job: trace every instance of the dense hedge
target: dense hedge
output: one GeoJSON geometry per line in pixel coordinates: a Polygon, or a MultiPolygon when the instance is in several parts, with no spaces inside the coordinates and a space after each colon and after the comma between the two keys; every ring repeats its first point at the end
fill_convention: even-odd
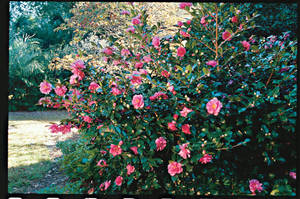
{"type": "Polygon", "coordinates": [[[118,71],[107,71],[105,67],[94,64],[93,59],[83,61],[79,59],[68,68],[73,74],[63,82],[50,82],[46,80],[40,84],[40,91],[48,96],[39,101],[47,107],[65,108],[71,113],[72,119],[63,120],[59,125],[55,124],[50,127],[52,133],[68,133],[73,126],[79,129],[81,137],[74,151],[67,150],[62,163],[69,177],[73,180],[82,182],[80,191],[91,193],[114,193],[151,194],[155,193],[215,195],[256,195],[295,195],[295,181],[296,149],[295,134],[296,112],[296,66],[297,42],[290,39],[289,34],[285,33],[279,37],[271,36],[267,38],[247,37],[247,31],[255,27],[253,22],[257,15],[248,15],[243,9],[243,5],[181,3],[179,7],[189,12],[193,18],[183,22],[176,35],[166,38],[159,38],[160,24],[148,26],[146,12],[132,9],[129,16],[132,22],[127,35],[134,39],[133,46],[125,46],[115,37],[102,52],[108,65],[120,66],[118,71]]]}

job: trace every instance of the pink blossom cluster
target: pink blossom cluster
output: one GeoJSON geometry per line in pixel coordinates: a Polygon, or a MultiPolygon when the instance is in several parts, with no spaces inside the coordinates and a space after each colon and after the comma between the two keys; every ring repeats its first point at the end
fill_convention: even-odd
{"type": "Polygon", "coordinates": [[[77,80],[80,81],[85,77],[85,75],[83,71],[81,70],[86,68],[85,67],[83,60],[82,62],[82,60],[78,60],[74,62],[71,66],[72,71],[73,75],[70,78],[70,84],[74,84],[77,83],[77,80]]]}
{"type": "Polygon", "coordinates": [[[180,3],[179,5],[180,9],[185,9],[187,7],[191,7],[192,5],[192,3],[188,3],[184,2],[185,3],[180,3]]]}
{"type": "Polygon", "coordinates": [[[163,92],[159,91],[159,92],[154,93],[154,95],[149,97],[150,100],[153,101],[159,99],[168,99],[168,96],[163,92]]]}
{"type": "Polygon", "coordinates": [[[261,192],[263,190],[262,183],[260,183],[257,179],[253,179],[249,181],[249,188],[252,193],[252,195],[256,195],[255,191],[261,192]]]}
{"type": "Polygon", "coordinates": [[[63,134],[70,133],[71,131],[71,126],[70,124],[66,125],[61,125],[53,124],[49,127],[51,131],[51,133],[55,133],[62,132],[63,134]]]}
{"type": "Polygon", "coordinates": [[[206,164],[210,162],[211,162],[212,158],[212,156],[208,154],[204,154],[204,156],[199,159],[199,162],[203,163],[201,164],[206,164]]]}

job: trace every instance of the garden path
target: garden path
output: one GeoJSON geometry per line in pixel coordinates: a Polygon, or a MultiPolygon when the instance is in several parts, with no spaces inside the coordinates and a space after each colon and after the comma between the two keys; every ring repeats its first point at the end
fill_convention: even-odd
{"type": "Polygon", "coordinates": [[[66,182],[67,178],[59,168],[57,161],[62,154],[60,150],[56,147],[56,143],[68,139],[75,139],[78,135],[76,131],[72,130],[72,133],[63,135],[60,133],[56,134],[52,134],[48,128],[53,123],[58,123],[60,120],[68,117],[67,112],[63,111],[50,111],[42,112],[39,111],[35,112],[9,112],[8,133],[8,169],[9,193],[35,193],[44,188],[51,186],[63,185],[66,182]]]}

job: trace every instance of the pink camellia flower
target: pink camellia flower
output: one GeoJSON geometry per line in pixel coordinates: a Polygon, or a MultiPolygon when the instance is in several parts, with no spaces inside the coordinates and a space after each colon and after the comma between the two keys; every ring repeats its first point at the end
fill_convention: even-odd
{"type": "Polygon", "coordinates": [[[129,164],[128,164],[126,168],[127,168],[127,175],[129,175],[135,171],[135,167],[129,164]]]}
{"type": "Polygon", "coordinates": [[[174,162],[169,163],[168,168],[168,173],[172,176],[177,175],[175,174],[179,174],[183,171],[182,167],[182,164],[174,161],[174,162]]]}
{"type": "Polygon", "coordinates": [[[126,10],[124,10],[120,13],[123,15],[130,15],[130,12],[126,10]]]}
{"type": "Polygon", "coordinates": [[[177,23],[178,26],[182,26],[183,24],[183,22],[179,21],[177,23]]]}
{"type": "Polygon", "coordinates": [[[107,181],[106,180],[104,184],[105,186],[104,190],[105,190],[110,186],[111,182],[111,180],[107,181]]]}
{"type": "Polygon", "coordinates": [[[206,17],[204,15],[201,19],[200,23],[205,26],[206,26],[207,22],[206,21],[206,17]]]}
{"type": "Polygon", "coordinates": [[[157,36],[153,37],[152,42],[152,44],[155,48],[159,48],[160,44],[160,40],[159,37],[155,37],[157,36]]]}
{"type": "Polygon", "coordinates": [[[182,125],[182,131],[186,134],[191,134],[190,129],[190,125],[189,124],[186,124],[182,125]]]}
{"type": "Polygon", "coordinates": [[[246,51],[248,51],[249,50],[251,45],[250,44],[249,42],[245,41],[241,41],[242,44],[246,51]]]}
{"type": "Polygon", "coordinates": [[[143,62],[138,62],[135,64],[135,68],[137,68],[138,69],[143,67],[143,62]]]}
{"type": "Polygon", "coordinates": [[[141,84],[141,81],[142,79],[139,72],[137,71],[133,71],[133,72],[130,78],[131,78],[131,84],[141,84]]]}
{"type": "Polygon", "coordinates": [[[82,69],[85,69],[86,68],[83,61],[81,60],[76,60],[75,62],[71,64],[71,68],[74,69],[80,69],[78,70],[82,69]]]}
{"type": "Polygon", "coordinates": [[[156,150],[158,151],[162,151],[166,146],[166,140],[162,137],[160,137],[155,140],[156,146],[156,150]]]}
{"type": "Polygon", "coordinates": [[[134,17],[133,19],[132,17],[132,24],[137,25],[139,25],[141,22],[139,18],[138,17],[134,17]]]}
{"type": "Polygon", "coordinates": [[[107,55],[112,55],[113,53],[112,49],[110,48],[106,48],[102,51],[107,55]]]}
{"type": "Polygon", "coordinates": [[[163,98],[164,99],[168,99],[168,97],[164,92],[158,91],[160,92],[156,92],[154,95],[149,97],[149,98],[152,102],[154,100],[163,98]]]}
{"type": "Polygon", "coordinates": [[[90,89],[93,94],[99,87],[100,89],[100,86],[95,82],[91,82],[89,86],[89,91],[90,89]]]}
{"type": "Polygon", "coordinates": [[[164,70],[161,72],[161,75],[167,78],[171,77],[170,76],[170,73],[168,71],[164,70]]]}
{"type": "Polygon", "coordinates": [[[238,23],[238,19],[237,16],[233,16],[231,20],[233,24],[234,23],[238,23]]]}
{"type": "Polygon", "coordinates": [[[121,145],[117,145],[111,144],[110,147],[110,151],[109,152],[114,156],[119,155],[123,152],[122,151],[121,145]]]}
{"type": "Polygon", "coordinates": [[[222,107],[222,103],[215,97],[209,101],[206,105],[207,112],[210,114],[212,114],[216,116],[219,114],[220,110],[222,107]]]}
{"type": "Polygon", "coordinates": [[[260,183],[257,179],[253,179],[249,181],[249,188],[252,193],[252,195],[256,195],[255,192],[256,190],[260,192],[263,190],[262,183],[260,183]]]}
{"type": "Polygon", "coordinates": [[[139,109],[144,107],[144,104],[143,95],[134,95],[132,101],[132,103],[135,109],[139,109]]]}
{"type": "Polygon", "coordinates": [[[178,119],[178,115],[176,114],[174,114],[173,117],[174,120],[177,120],[178,119]]]}
{"type": "Polygon", "coordinates": [[[180,113],[182,117],[186,117],[188,114],[189,113],[193,111],[193,110],[186,107],[185,106],[181,112],[180,110],[180,113]]]}
{"type": "Polygon", "coordinates": [[[49,128],[51,131],[51,133],[58,133],[59,131],[59,126],[56,124],[52,124],[49,128]]]}
{"type": "Polygon", "coordinates": [[[211,66],[214,67],[218,64],[217,63],[215,60],[211,60],[207,62],[206,63],[206,64],[211,66]]]}
{"type": "Polygon", "coordinates": [[[138,153],[137,148],[139,147],[134,146],[129,148],[134,152],[135,155],[139,154],[138,153]]]}
{"type": "Polygon", "coordinates": [[[71,131],[71,125],[63,125],[59,127],[59,131],[63,133],[62,134],[70,133],[71,131]]]}
{"type": "Polygon", "coordinates": [[[199,162],[203,163],[201,164],[206,164],[210,162],[211,162],[212,158],[212,156],[208,154],[205,154],[204,156],[199,159],[199,162]]]}
{"type": "Polygon", "coordinates": [[[120,176],[119,176],[115,179],[115,183],[117,186],[121,186],[122,184],[123,178],[120,176]]]}
{"type": "Polygon", "coordinates": [[[132,26],[131,26],[125,30],[127,31],[125,32],[131,32],[133,35],[135,32],[135,28],[132,26]]]}
{"type": "Polygon", "coordinates": [[[184,37],[188,37],[186,38],[190,37],[190,34],[184,31],[180,30],[180,34],[184,37]]]}
{"type": "Polygon", "coordinates": [[[189,26],[191,24],[191,20],[187,20],[186,22],[189,26]]]}
{"type": "Polygon", "coordinates": [[[45,104],[49,105],[47,104],[51,104],[51,99],[48,97],[44,97],[40,98],[38,104],[40,105],[45,104]]]}
{"type": "Polygon", "coordinates": [[[180,145],[179,146],[181,150],[179,153],[179,154],[182,158],[187,159],[187,157],[190,157],[190,150],[185,148],[187,147],[187,146],[188,144],[188,143],[184,143],[186,144],[180,145]]]}
{"type": "Polygon", "coordinates": [[[224,32],[223,32],[222,36],[223,40],[227,40],[230,41],[231,39],[231,33],[227,31],[226,31],[224,32]]]}
{"type": "Polygon", "coordinates": [[[40,89],[41,93],[45,94],[49,94],[50,93],[52,89],[52,85],[45,80],[44,81],[40,83],[40,89]]]}
{"type": "Polygon", "coordinates": [[[293,177],[291,178],[296,179],[296,172],[289,172],[290,177],[293,177]]]}
{"type": "Polygon", "coordinates": [[[117,66],[118,65],[121,63],[120,60],[113,60],[113,65],[117,66]]]}
{"type": "Polygon", "coordinates": [[[83,119],[85,122],[92,123],[93,119],[88,116],[83,116],[83,119]]]}
{"type": "Polygon", "coordinates": [[[83,79],[85,76],[84,72],[77,68],[73,68],[72,71],[72,72],[74,76],[75,77],[72,77],[76,79],[77,77],[79,81],[83,79]]]}
{"type": "Polygon", "coordinates": [[[55,93],[59,96],[64,96],[67,90],[66,86],[56,86],[55,91],[55,93]]]}
{"type": "Polygon", "coordinates": [[[89,195],[93,194],[94,190],[93,186],[92,188],[88,190],[88,193],[89,195]]]}
{"type": "Polygon", "coordinates": [[[176,126],[176,122],[174,121],[168,123],[168,128],[172,131],[176,131],[177,130],[176,126]]]}
{"type": "Polygon", "coordinates": [[[99,186],[100,190],[102,191],[107,190],[107,189],[110,185],[111,184],[111,180],[107,181],[106,181],[99,186]],[[103,189],[103,187],[104,187],[104,188],[103,189]]]}
{"type": "Polygon", "coordinates": [[[185,48],[180,46],[177,50],[177,56],[182,57],[186,54],[186,49],[185,48]]]}
{"type": "Polygon", "coordinates": [[[143,58],[144,62],[149,63],[151,61],[153,61],[150,56],[149,54],[148,56],[144,56],[143,58]]]}
{"type": "Polygon", "coordinates": [[[73,75],[71,76],[70,77],[70,81],[69,81],[72,86],[74,84],[77,83],[76,79],[77,77],[77,75],[73,75]]]}
{"type": "Polygon", "coordinates": [[[102,167],[106,167],[107,165],[106,161],[102,159],[97,163],[97,166],[102,167]]]}
{"type": "Polygon", "coordinates": [[[185,9],[187,7],[191,7],[192,5],[192,3],[180,3],[179,5],[180,9],[185,9]]]}
{"type": "Polygon", "coordinates": [[[131,54],[129,50],[127,49],[122,49],[121,51],[121,55],[124,56],[130,55],[131,54]]]}
{"type": "Polygon", "coordinates": [[[139,69],[139,73],[145,75],[147,75],[148,71],[147,73],[147,70],[143,69],[139,69]]]}
{"type": "Polygon", "coordinates": [[[113,87],[111,92],[114,96],[122,94],[122,91],[115,87],[113,87]]]}

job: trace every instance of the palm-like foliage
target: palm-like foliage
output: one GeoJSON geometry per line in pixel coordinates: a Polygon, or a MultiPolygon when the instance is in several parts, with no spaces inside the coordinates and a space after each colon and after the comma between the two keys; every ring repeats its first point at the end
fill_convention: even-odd
{"type": "Polygon", "coordinates": [[[10,99],[13,101],[23,100],[31,94],[37,92],[33,91],[38,89],[37,85],[44,77],[43,73],[46,68],[47,64],[44,62],[46,61],[42,51],[40,47],[39,41],[31,36],[26,35],[12,40],[9,46],[9,94],[12,98],[10,99]]]}

